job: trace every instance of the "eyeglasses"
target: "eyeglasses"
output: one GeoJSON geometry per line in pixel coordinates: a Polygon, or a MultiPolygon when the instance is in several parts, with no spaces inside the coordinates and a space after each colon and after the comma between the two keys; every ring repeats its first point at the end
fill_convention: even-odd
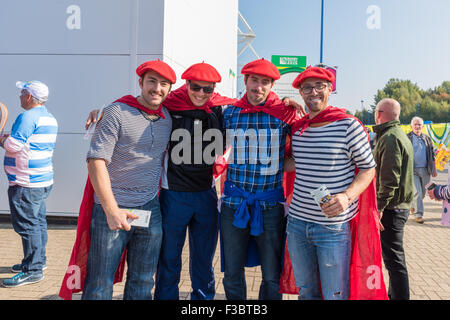
{"type": "Polygon", "coordinates": [[[212,86],[202,86],[204,87],[197,85],[199,84],[192,84],[189,80],[189,85],[192,91],[193,90],[194,92],[198,92],[202,89],[205,94],[209,94],[213,93],[214,89],[214,87],[212,86]]]}
{"type": "Polygon", "coordinates": [[[300,89],[303,93],[308,94],[312,93],[312,90],[315,89],[317,93],[318,92],[323,92],[327,86],[327,84],[321,83],[319,84],[314,85],[316,86],[309,86],[301,87],[300,89]]]}

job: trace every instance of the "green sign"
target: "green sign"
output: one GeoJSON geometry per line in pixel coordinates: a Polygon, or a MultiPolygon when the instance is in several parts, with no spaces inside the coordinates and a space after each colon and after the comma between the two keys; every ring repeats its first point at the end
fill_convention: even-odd
{"type": "Polygon", "coordinates": [[[282,74],[283,74],[291,72],[303,72],[306,68],[306,56],[292,56],[276,55],[272,55],[271,60],[271,61],[279,70],[281,75],[282,74]]]}

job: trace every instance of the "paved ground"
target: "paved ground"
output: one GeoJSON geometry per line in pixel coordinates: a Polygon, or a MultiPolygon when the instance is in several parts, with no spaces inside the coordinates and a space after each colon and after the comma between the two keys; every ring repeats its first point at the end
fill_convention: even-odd
{"type": "MultiPolygon", "coordinates": [[[[406,225],[404,242],[410,279],[411,298],[415,300],[450,300],[450,227],[441,226],[440,221],[442,204],[431,200],[426,197],[425,202],[426,213],[424,225],[415,223],[412,215],[406,225]]],[[[50,225],[48,233],[47,260],[48,269],[44,271],[45,279],[39,283],[15,288],[8,288],[0,287],[0,300],[51,300],[60,299],[57,295],[65,272],[75,238],[75,226],[50,225]]],[[[22,257],[22,249],[20,237],[14,232],[9,224],[0,224],[0,281],[15,275],[10,272],[11,265],[21,262],[22,257]]],[[[246,276],[249,299],[257,299],[261,275],[260,268],[246,268],[246,276]]],[[[183,254],[183,267],[180,285],[180,299],[189,299],[190,285],[188,266],[188,249],[186,245],[183,254]]],[[[224,275],[220,272],[220,263],[217,251],[214,263],[216,274],[216,299],[225,299],[222,281],[224,275]]],[[[123,284],[116,284],[114,291],[114,299],[121,299],[124,286],[123,284]]],[[[440,183],[446,183],[447,173],[440,173],[436,180],[440,183]]],[[[297,297],[293,295],[284,295],[284,299],[291,300],[297,297]]],[[[384,269],[385,282],[389,281],[388,276],[384,269]]],[[[77,294],[73,299],[79,299],[81,295],[77,294]]]]}

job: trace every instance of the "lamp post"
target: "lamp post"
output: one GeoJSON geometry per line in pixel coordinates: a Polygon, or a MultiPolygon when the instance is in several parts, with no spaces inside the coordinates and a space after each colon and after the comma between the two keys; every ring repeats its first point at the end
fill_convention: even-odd
{"type": "Polygon", "coordinates": [[[364,125],[364,113],[363,115],[364,109],[364,104],[363,106],[364,100],[361,100],[361,121],[364,125]]]}
{"type": "Polygon", "coordinates": [[[324,0],[322,0],[321,3],[321,32],[320,49],[320,64],[323,64],[323,25],[324,7],[324,0]]]}

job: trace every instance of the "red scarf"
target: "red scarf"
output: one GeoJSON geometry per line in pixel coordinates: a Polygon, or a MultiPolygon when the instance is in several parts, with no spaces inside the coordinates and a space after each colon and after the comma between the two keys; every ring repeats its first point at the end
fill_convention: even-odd
{"type": "Polygon", "coordinates": [[[163,104],[168,110],[173,111],[201,110],[203,110],[208,113],[212,113],[211,109],[212,107],[228,105],[235,103],[236,99],[225,97],[217,93],[213,93],[207,102],[202,106],[195,106],[189,97],[186,84],[171,92],[165,100],[164,100],[163,104]]]}
{"type": "MultiPolygon", "coordinates": [[[[378,227],[379,216],[376,204],[376,180],[375,177],[364,192],[360,194],[358,204],[359,213],[350,221],[352,246],[350,265],[350,300],[384,300],[388,299],[382,271],[382,261],[380,235],[378,227]]],[[[298,129],[300,135],[304,132],[309,125],[313,123],[332,122],[347,118],[352,118],[359,120],[353,116],[345,113],[345,109],[335,108],[330,106],[310,120],[308,114],[294,124],[292,128],[292,134],[297,134],[298,129]]],[[[280,283],[280,293],[298,294],[299,289],[295,284],[295,280],[289,255],[286,244],[285,246],[284,263],[280,283]]],[[[288,195],[293,193],[293,185],[291,190],[287,190],[288,195]]],[[[356,168],[355,175],[359,172],[356,168]]]]}
{"type": "Polygon", "coordinates": [[[292,126],[292,134],[295,134],[300,128],[300,136],[309,126],[311,124],[336,121],[351,117],[354,118],[353,116],[346,114],[346,109],[337,108],[329,106],[313,118],[311,120],[308,114],[303,117],[292,126]]]}
{"type": "Polygon", "coordinates": [[[131,95],[127,95],[115,101],[114,102],[114,103],[118,102],[126,104],[132,107],[134,107],[150,115],[158,115],[165,120],[165,116],[163,115],[162,108],[162,104],[155,110],[150,109],[140,104],[136,97],[135,97],[131,95]]]}
{"type": "Polygon", "coordinates": [[[247,99],[247,93],[239,100],[234,104],[234,106],[242,108],[241,113],[248,113],[263,112],[272,116],[284,122],[289,125],[294,124],[299,118],[297,111],[293,107],[285,105],[274,92],[270,92],[266,101],[263,106],[254,106],[249,103],[247,99]]]}

